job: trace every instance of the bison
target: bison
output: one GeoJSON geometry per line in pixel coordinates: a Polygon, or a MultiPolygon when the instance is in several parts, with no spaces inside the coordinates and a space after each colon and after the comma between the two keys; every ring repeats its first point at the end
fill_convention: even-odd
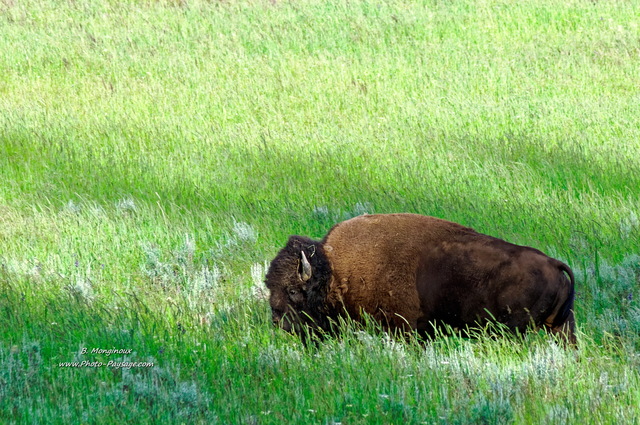
{"type": "Polygon", "coordinates": [[[301,236],[291,236],[286,245],[271,262],[265,281],[269,291],[273,323],[288,331],[304,334],[303,329],[330,331],[341,316],[361,320],[364,312],[377,320],[385,330],[402,332],[414,330],[428,338],[442,323],[461,330],[495,321],[503,324],[513,331],[523,331],[530,326],[541,327],[575,345],[574,298],[574,278],[571,269],[565,264],[531,247],[517,245],[481,233],[456,223],[428,216],[404,214],[363,215],[336,224],[320,242],[301,236]]]}

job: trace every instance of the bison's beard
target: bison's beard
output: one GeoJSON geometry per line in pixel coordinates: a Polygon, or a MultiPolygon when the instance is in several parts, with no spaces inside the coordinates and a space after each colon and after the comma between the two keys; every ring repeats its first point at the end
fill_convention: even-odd
{"type": "Polygon", "coordinates": [[[310,341],[324,339],[326,336],[335,334],[335,322],[325,313],[311,315],[309,312],[303,310],[298,312],[289,312],[283,316],[281,320],[277,323],[278,327],[288,332],[299,336],[306,345],[310,341]]]}

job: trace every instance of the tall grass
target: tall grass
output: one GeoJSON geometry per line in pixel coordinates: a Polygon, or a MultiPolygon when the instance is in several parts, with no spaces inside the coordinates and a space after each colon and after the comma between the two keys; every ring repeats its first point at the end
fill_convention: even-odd
{"type": "Polygon", "coordinates": [[[108,1],[4,1],[0,5],[0,418],[7,423],[111,423],[118,421],[185,423],[638,423],[638,401],[640,196],[639,5],[632,1],[370,1],[108,1]],[[267,264],[291,233],[321,238],[334,223],[364,212],[419,212],[455,221],[510,241],[534,246],[571,264],[578,279],[576,309],[581,342],[577,352],[565,351],[543,337],[464,340],[446,337],[427,344],[391,339],[374,329],[348,325],[344,335],[304,349],[297,338],[272,330],[262,280],[267,264]],[[153,367],[122,368],[60,367],[62,362],[111,360],[153,362],[153,367]],[[132,349],[128,355],[82,354],[82,348],[132,349]]]}

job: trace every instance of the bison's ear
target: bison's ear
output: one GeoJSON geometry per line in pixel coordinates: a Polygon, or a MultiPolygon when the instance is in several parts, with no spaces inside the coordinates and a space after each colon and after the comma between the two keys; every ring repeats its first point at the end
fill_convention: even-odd
{"type": "Polygon", "coordinates": [[[312,275],[312,271],[311,266],[305,255],[303,251],[301,249],[301,253],[300,266],[298,272],[300,279],[304,282],[308,281],[311,277],[312,275]]]}

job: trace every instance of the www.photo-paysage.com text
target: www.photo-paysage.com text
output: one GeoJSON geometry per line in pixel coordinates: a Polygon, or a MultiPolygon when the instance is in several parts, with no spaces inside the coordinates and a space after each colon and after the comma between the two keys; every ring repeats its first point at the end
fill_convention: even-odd
{"type": "Polygon", "coordinates": [[[115,361],[110,361],[106,363],[98,361],[85,361],[87,360],[79,362],[63,362],[59,363],[58,367],[72,367],[79,368],[86,367],[95,368],[100,367],[121,368],[128,369],[132,368],[149,367],[153,367],[155,362],[133,362],[123,361],[119,362],[115,361]]]}

